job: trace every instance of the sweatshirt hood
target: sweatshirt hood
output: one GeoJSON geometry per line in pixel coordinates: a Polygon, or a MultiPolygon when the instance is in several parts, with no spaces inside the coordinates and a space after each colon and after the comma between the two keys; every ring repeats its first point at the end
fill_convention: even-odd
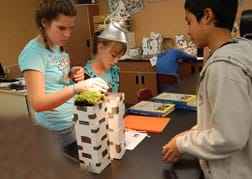
{"type": "Polygon", "coordinates": [[[222,47],[214,52],[207,61],[202,70],[200,74],[201,77],[203,77],[206,70],[211,64],[221,61],[226,61],[224,62],[230,63],[239,67],[251,78],[252,78],[252,41],[244,38],[238,38],[233,40],[237,43],[231,43],[222,47]]]}

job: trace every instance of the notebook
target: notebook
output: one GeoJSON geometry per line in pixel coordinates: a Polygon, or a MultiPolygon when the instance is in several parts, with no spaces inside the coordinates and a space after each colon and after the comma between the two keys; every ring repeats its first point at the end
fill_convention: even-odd
{"type": "Polygon", "coordinates": [[[176,93],[172,93],[164,92],[160,94],[151,99],[151,101],[158,102],[168,103],[172,103],[175,104],[175,108],[178,109],[184,109],[184,107],[188,104],[190,104],[196,101],[196,95],[186,94],[176,93]]]}
{"type": "Polygon", "coordinates": [[[174,111],[175,107],[175,105],[170,103],[164,103],[148,101],[141,101],[127,109],[127,113],[130,114],[137,114],[151,116],[165,117],[166,116],[173,111],[174,111]]]}
{"type": "Polygon", "coordinates": [[[169,123],[170,119],[170,118],[155,117],[147,116],[129,115],[128,115],[124,118],[125,122],[125,128],[142,131],[157,133],[161,133],[167,125],[169,123]]]}
{"type": "Polygon", "coordinates": [[[197,111],[197,101],[196,100],[190,103],[188,103],[186,104],[184,109],[187,110],[193,111],[197,111]]]}

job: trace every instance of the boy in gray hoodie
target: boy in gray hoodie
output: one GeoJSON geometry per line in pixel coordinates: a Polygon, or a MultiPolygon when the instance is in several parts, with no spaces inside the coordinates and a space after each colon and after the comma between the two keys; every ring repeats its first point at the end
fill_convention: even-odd
{"type": "Polygon", "coordinates": [[[215,179],[249,179],[252,175],[252,80],[252,42],[246,39],[241,38],[237,39],[232,39],[231,32],[236,15],[238,4],[238,0],[186,0],[184,5],[185,11],[185,18],[188,24],[188,33],[197,46],[201,48],[208,47],[211,49],[211,53],[200,74],[200,80],[197,98],[197,124],[191,130],[178,134],[163,146],[162,152],[164,161],[171,162],[175,162],[179,160],[182,154],[187,153],[195,156],[200,159],[200,164],[206,178],[215,179]]]}

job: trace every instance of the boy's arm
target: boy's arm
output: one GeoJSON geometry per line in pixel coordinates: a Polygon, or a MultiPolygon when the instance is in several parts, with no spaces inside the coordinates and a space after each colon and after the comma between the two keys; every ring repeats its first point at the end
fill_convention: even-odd
{"type": "MultiPolygon", "coordinates": [[[[245,147],[248,140],[250,132],[250,126],[252,125],[251,114],[251,100],[248,95],[248,81],[242,71],[237,70],[234,66],[224,62],[219,62],[212,65],[208,71],[212,74],[207,76],[208,80],[207,82],[204,81],[207,85],[206,89],[202,89],[208,94],[203,101],[204,105],[209,105],[211,112],[203,122],[209,123],[203,128],[199,126],[185,135],[177,138],[176,143],[179,151],[183,153],[188,153],[203,159],[216,159],[228,157],[233,153],[245,147]]],[[[198,105],[198,110],[201,110],[202,106],[198,105]]],[[[206,113],[205,108],[202,112],[206,113]]]]}

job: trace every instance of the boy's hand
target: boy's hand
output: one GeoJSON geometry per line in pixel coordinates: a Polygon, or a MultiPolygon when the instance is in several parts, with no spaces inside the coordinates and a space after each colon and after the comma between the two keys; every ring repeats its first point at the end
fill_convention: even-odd
{"type": "Polygon", "coordinates": [[[181,155],[177,148],[176,141],[176,140],[178,136],[176,136],[172,138],[168,143],[163,146],[162,151],[163,159],[164,161],[173,163],[178,161],[181,157],[181,155]]]}

